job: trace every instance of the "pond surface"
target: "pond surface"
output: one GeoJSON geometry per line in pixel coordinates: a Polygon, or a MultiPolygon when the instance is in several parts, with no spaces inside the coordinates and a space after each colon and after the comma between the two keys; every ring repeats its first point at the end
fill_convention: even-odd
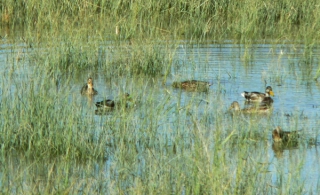
{"type": "MultiPolygon", "coordinates": [[[[319,169],[320,157],[318,151],[319,147],[315,146],[302,149],[296,148],[292,148],[281,150],[273,150],[272,143],[271,132],[276,126],[280,126],[287,131],[300,130],[309,138],[315,138],[319,139],[319,115],[320,83],[314,79],[319,67],[319,48],[314,48],[311,53],[302,45],[299,47],[288,44],[282,45],[260,44],[256,44],[249,48],[245,48],[241,45],[225,44],[221,45],[208,45],[191,48],[187,48],[183,46],[179,47],[178,56],[181,66],[178,68],[174,69],[172,79],[197,79],[212,82],[211,91],[208,96],[215,96],[216,93],[221,93],[224,99],[223,106],[227,109],[233,101],[238,101],[241,106],[245,107],[245,100],[240,94],[244,91],[257,91],[264,92],[266,86],[272,86],[275,95],[274,97],[273,112],[270,119],[261,123],[261,130],[264,131],[269,128],[268,138],[269,142],[269,148],[258,147],[259,152],[265,153],[269,157],[270,169],[272,173],[272,180],[274,184],[279,182],[278,173],[283,172],[294,180],[303,180],[305,185],[305,189],[314,189],[316,194],[320,175],[319,169]],[[289,170],[296,170],[301,162],[303,167],[301,174],[296,175],[292,175],[289,170]]],[[[173,82],[169,80],[168,85],[173,82]]]]}
{"type": "MultiPolygon", "coordinates": [[[[188,109],[200,118],[213,110],[219,110],[226,113],[232,101],[238,101],[243,108],[246,100],[239,94],[245,91],[257,91],[264,92],[266,86],[272,86],[274,93],[273,113],[269,117],[261,116],[255,117],[243,116],[244,123],[248,124],[255,123],[256,127],[261,129],[261,133],[267,144],[258,144],[252,152],[252,156],[261,155],[265,156],[263,163],[269,163],[269,170],[272,180],[270,185],[276,185],[280,182],[279,173],[284,173],[285,177],[292,177],[293,182],[303,181],[305,191],[311,190],[316,193],[320,174],[319,165],[320,161],[317,144],[286,149],[278,150],[273,149],[272,144],[271,132],[277,125],[288,131],[301,130],[307,139],[319,140],[319,116],[320,106],[319,102],[320,96],[320,83],[314,79],[317,75],[319,60],[319,48],[308,49],[303,45],[298,46],[289,44],[278,45],[270,44],[255,44],[249,47],[225,43],[221,44],[195,45],[191,46],[181,45],[177,48],[173,67],[170,75],[164,85],[161,79],[143,79],[138,86],[131,78],[121,77],[111,80],[98,73],[94,76],[95,89],[99,91],[98,95],[90,100],[80,95],[80,89],[86,81],[88,73],[70,82],[70,86],[66,86],[70,92],[70,101],[75,101],[82,105],[85,113],[94,115],[95,108],[94,102],[103,100],[107,97],[114,98],[122,92],[128,92],[134,96],[151,96],[155,100],[154,107],[163,106],[170,111],[172,105],[181,104],[181,109],[188,109]],[[173,81],[181,81],[189,79],[196,79],[211,82],[209,93],[187,92],[170,87],[173,81]],[[296,166],[302,166],[301,172],[295,174],[296,166]],[[168,100],[168,104],[161,103],[168,100]]],[[[25,56],[22,49],[13,54],[8,45],[1,45],[0,56],[0,70],[4,75],[11,72],[21,75],[21,80],[29,78],[32,74],[27,63],[11,71],[6,64],[16,60],[13,56],[25,56]]],[[[169,122],[177,120],[176,112],[172,111],[172,116],[163,119],[163,125],[159,125],[159,135],[170,136],[176,127],[169,122]]],[[[110,116],[95,115],[95,120],[98,125],[97,133],[103,130],[103,126],[110,116]]],[[[112,162],[112,156],[107,162],[104,168],[100,168],[104,173],[98,172],[99,177],[115,174],[109,169],[112,162]]],[[[226,114],[224,120],[226,125],[220,128],[230,132],[235,127],[230,116],[226,114]]],[[[205,125],[209,134],[216,129],[214,121],[210,121],[205,125]]],[[[137,121],[146,114],[145,109],[141,109],[137,117],[137,121]]],[[[189,128],[189,122],[180,123],[180,129],[189,128]]],[[[111,179],[107,181],[112,183],[111,179]]]]}

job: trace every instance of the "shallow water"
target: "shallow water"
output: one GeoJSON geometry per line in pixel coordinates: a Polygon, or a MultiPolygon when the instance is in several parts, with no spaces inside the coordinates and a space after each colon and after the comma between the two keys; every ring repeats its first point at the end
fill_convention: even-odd
{"type": "MultiPolygon", "coordinates": [[[[319,58],[319,49],[313,49],[311,57],[307,55],[303,44],[299,47],[288,44],[279,45],[269,44],[255,44],[251,47],[247,48],[242,45],[226,44],[209,44],[207,45],[196,45],[190,46],[180,45],[176,51],[176,56],[171,74],[165,84],[161,84],[161,79],[157,80],[143,78],[137,81],[130,78],[121,77],[110,79],[99,73],[94,75],[95,87],[100,93],[91,100],[79,95],[81,87],[86,81],[88,73],[81,75],[64,87],[70,91],[70,101],[75,102],[83,107],[85,115],[94,115],[95,109],[94,102],[109,98],[116,98],[120,93],[128,92],[135,98],[140,97],[142,103],[136,107],[139,112],[136,117],[137,123],[143,119],[149,106],[164,108],[165,112],[173,114],[161,120],[158,135],[171,137],[182,132],[184,128],[189,128],[192,123],[188,120],[188,116],[178,116],[176,110],[172,108],[179,104],[181,110],[189,110],[191,116],[200,120],[206,120],[206,125],[200,129],[207,129],[205,133],[209,136],[216,128],[215,117],[212,113],[214,109],[225,113],[233,101],[238,101],[241,106],[245,106],[245,99],[239,94],[244,91],[264,91],[266,86],[272,86],[274,93],[273,113],[269,117],[261,116],[256,117],[244,116],[243,123],[248,124],[255,123],[257,129],[261,128],[261,133],[267,140],[267,146],[263,145],[257,148],[252,156],[265,154],[270,171],[272,180],[270,185],[276,185],[279,180],[279,170],[283,171],[290,178],[295,164],[302,163],[302,171],[294,178],[304,182],[306,192],[310,189],[317,193],[317,183],[319,179],[319,161],[317,145],[274,151],[272,146],[271,132],[277,125],[288,131],[295,130],[302,130],[306,138],[318,138],[318,118],[320,106],[319,102],[320,94],[320,84],[313,79],[318,70],[319,58]],[[210,82],[212,85],[208,93],[186,92],[171,87],[172,81],[181,81],[188,79],[196,79],[210,82]],[[181,120],[180,127],[173,126],[172,121],[181,120]],[[147,105],[141,104],[149,99],[154,100],[147,105]],[[174,129],[180,129],[177,134],[174,129]]],[[[11,53],[9,45],[3,44],[0,54],[0,70],[2,74],[12,73],[20,77],[22,82],[32,76],[28,62],[20,64],[15,57],[18,53],[11,53]],[[17,63],[15,70],[7,69],[7,63],[17,63]]],[[[105,116],[95,115],[94,118],[98,127],[97,134],[104,130],[106,122],[112,113],[105,116]]],[[[219,127],[229,133],[235,125],[230,122],[230,115],[225,115],[225,126],[219,127]]],[[[110,159],[106,164],[105,172],[112,175],[108,167],[112,163],[110,159]]],[[[182,135],[187,139],[192,136],[188,134],[182,135]]],[[[25,51],[23,47],[16,52],[25,51]]],[[[143,162],[138,169],[142,170],[143,162]]]]}
{"type": "Polygon", "coordinates": [[[319,176],[319,157],[317,151],[318,147],[314,146],[304,149],[295,148],[290,150],[276,151],[272,150],[272,144],[271,131],[276,126],[280,126],[288,131],[293,130],[302,130],[307,138],[319,138],[319,104],[320,92],[319,83],[313,79],[316,75],[318,69],[319,57],[319,49],[314,49],[312,57],[312,65],[304,64],[304,47],[302,44],[300,48],[294,48],[289,45],[279,45],[257,44],[250,48],[244,48],[240,45],[208,45],[198,48],[188,48],[181,46],[178,53],[180,61],[185,65],[174,70],[172,80],[195,79],[204,80],[213,83],[209,96],[215,96],[216,92],[221,94],[225,101],[223,106],[227,109],[233,101],[237,101],[243,106],[245,106],[245,99],[239,94],[244,91],[257,91],[264,92],[266,86],[271,85],[276,96],[274,96],[273,113],[270,119],[260,123],[262,131],[269,129],[268,137],[269,143],[269,149],[259,148],[261,152],[266,152],[269,157],[270,166],[270,170],[272,174],[272,184],[276,184],[279,180],[278,173],[282,171],[286,172],[286,177],[293,177],[287,172],[296,170],[299,163],[304,163],[301,174],[298,178],[305,181],[305,189],[312,189],[316,192],[319,176]],[[246,53],[247,50],[254,51],[249,58],[246,53]]]}

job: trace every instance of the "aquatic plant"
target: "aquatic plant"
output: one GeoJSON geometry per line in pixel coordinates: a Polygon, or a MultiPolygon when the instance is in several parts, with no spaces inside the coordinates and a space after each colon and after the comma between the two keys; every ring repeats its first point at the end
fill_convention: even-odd
{"type": "MultiPolygon", "coordinates": [[[[112,74],[116,73],[116,75],[128,75],[132,76],[137,75],[151,76],[153,77],[162,75],[170,71],[171,66],[170,61],[170,57],[169,50],[165,48],[164,49],[160,42],[158,46],[157,43],[150,43],[150,45],[135,45],[131,47],[127,48],[115,48],[116,55],[114,55],[109,59],[109,63],[107,63],[101,68],[106,70],[106,74],[112,74]]],[[[111,54],[106,54],[107,57],[111,54]]],[[[104,52],[109,52],[108,50],[104,52]]]]}
{"type": "MultiPolygon", "coordinates": [[[[303,191],[304,186],[300,180],[290,180],[290,184],[278,182],[276,186],[270,187],[269,158],[265,153],[269,147],[268,142],[270,118],[253,116],[247,120],[240,116],[230,116],[225,113],[224,100],[218,92],[213,98],[204,93],[190,96],[182,101],[181,91],[177,93],[164,93],[154,82],[149,88],[145,78],[134,80],[132,96],[142,95],[138,109],[126,111],[116,110],[110,114],[96,116],[94,102],[85,96],[80,96],[79,90],[83,84],[83,80],[79,80],[79,85],[72,91],[69,87],[73,81],[68,77],[59,78],[59,87],[51,80],[52,74],[47,74],[47,65],[34,70],[33,77],[22,78],[16,76],[2,75],[1,80],[1,118],[0,122],[1,156],[6,165],[3,175],[17,177],[0,177],[2,184],[18,184],[27,183],[30,189],[18,188],[14,185],[6,185],[2,188],[5,193],[13,190],[34,193],[38,192],[42,194],[75,192],[102,193],[106,192],[142,194],[149,193],[180,193],[201,194],[206,192],[233,194],[266,194],[280,191],[284,193],[303,191]],[[11,164],[5,160],[14,158],[23,166],[18,169],[11,169],[11,164]],[[35,174],[35,169],[42,173],[35,174]],[[23,173],[26,177],[18,177],[23,173]],[[199,103],[199,98],[205,99],[199,103]],[[41,170],[35,168],[40,166],[41,170]]],[[[290,174],[298,174],[302,168],[290,167],[290,174]]],[[[284,177],[285,173],[279,173],[278,177],[284,177]]]]}
{"type": "MultiPolygon", "coordinates": [[[[254,64],[253,49],[246,49],[256,41],[269,41],[282,44],[283,40],[307,40],[310,45],[317,43],[319,39],[319,6],[314,6],[319,2],[297,0],[281,2],[252,0],[246,1],[178,1],[95,1],[90,3],[80,0],[75,3],[47,1],[18,1],[6,0],[0,3],[2,27],[1,42],[13,46],[7,50],[21,49],[26,53],[22,60],[12,57],[9,50],[3,59],[5,67],[1,72],[0,132],[2,173],[0,178],[2,193],[45,194],[207,194],[306,194],[309,190],[301,176],[305,152],[302,144],[296,153],[294,166],[274,165],[274,161],[267,155],[271,145],[271,131],[274,120],[267,116],[227,115],[226,108],[227,102],[226,91],[234,91],[223,86],[211,94],[195,94],[163,87],[163,81],[170,75],[177,43],[195,48],[194,41],[210,43],[214,42],[243,43],[245,48],[244,62],[254,64]],[[111,86],[100,86],[104,91],[99,90],[99,94],[106,95],[115,88],[119,91],[131,88],[130,95],[141,97],[139,107],[124,112],[122,108],[106,115],[95,115],[94,101],[88,97],[80,97],[79,90],[90,74],[103,75],[102,79],[110,80],[111,86]],[[276,166],[275,176],[270,173],[270,165],[276,166]],[[117,78],[126,78],[126,84],[121,83],[117,78]],[[159,83],[155,79],[163,75],[159,83]]],[[[311,46],[299,65],[308,67],[308,74],[315,62],[311,46]]],[[[239,57],[230,60],[236,65],[239,57]]],[[[294,119],[296,123],[304,121],[294,119]]]]}

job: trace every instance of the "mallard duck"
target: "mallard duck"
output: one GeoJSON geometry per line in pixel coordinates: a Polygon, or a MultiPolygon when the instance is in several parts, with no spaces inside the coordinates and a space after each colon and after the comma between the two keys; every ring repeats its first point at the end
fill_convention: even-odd
{"type": "Polygon", "coordinates": [[[274,96],[274,94],[271,86],[267,86],[265,92],[266,93],[256,92],[249,92],[245,91],[240,95],[243,96],[247,101],[258,102],[273,102],[272,98],[269,96],[274,96]]]}
{"type": "Polygon", "coordinates": [[[115,103],[114,100],[108,99],[107,100],[99,101],[101,102],[97,102],[94,104],[98,107],[96,108],[113,108],[115,107],[115,103]]]}
{"type": "Polygon", "coordinates": [[[97,102],[94,104],[98,107],[96,108],[112,109],[116,107],[117,106],[122,106],[124,103],[126,108],[128,106],[127,102],[132,100],[131,99],[131,98],[129,94],[127,93],[125,93],[123,97],[117,101],[109,99],[98,102],[97,102]]]}
{"type": "Polygon", "coordinates": [[[239,103],[236,101],[232,102],[232,103],[229,109],[229,110],[233,110],[237,112],[246,113],[266,113],[270,112],[271,108],[271,107],[266,105],[262,105],[254,107],[250,107],[241,109],[239,103]]]}
{"type": "Polygon", "coordinates": [[[274,142],[279,142],[286,143],[293,142],[297,142],[297,138],[299,138],[299,136],[298,131],[294,131],[288,132],[289,131],[284,131],[278,126],[277,128],[276,126],[276,130],[275,128],[272,133],[272,137],[274,142]]]}
{"type": "Polygon", "coordinates": [[[96,95],[98,94],[97,89],[96,91],[93,87],[93,80],[92,78],[88,78],[87,84],[84,85],[81,89],[81,94],[84,95],[96,95]]]}
{"type": "Polygon", "coordinates": [[[172,86],[176,88],[185,89],[183,90],[192,91],[208,91],[208,90],[211,85],[210,83],[205,81],[191,80],[186,80],[188,81],[177,82],[173,82],[172,86]]]}

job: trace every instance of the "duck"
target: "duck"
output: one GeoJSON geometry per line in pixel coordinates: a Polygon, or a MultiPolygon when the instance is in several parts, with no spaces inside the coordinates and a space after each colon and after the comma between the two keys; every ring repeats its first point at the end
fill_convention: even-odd
{"type": "Polygon", "coordinates": [[[256,92],[249,92],[245,91],[240,95],[242,96],[248,101],[255,102],[259,102],[272,103],[273,101],[273,99],[269,96],[274,96],[274,94],[271,86],[267,86],[265,92],[266,93],[256,92]]]}
{"type": "Polygon", "coordinates": [[[90,78],[88,78],[87,84],[84,85],[81,89],[81,94],[84,95],[97,95],[98,93],[98,91],[94,89],[93,84],[93,80],[90,76],[90,78]]]}
{"type": "Polygon", "coordinates": [[[281,127],[278,126],[273,130],[272,135],[273,141],[276,143],[281,143],[297,142],[297,138],[299,138],[299,136],[298,131],[290,131],[292,132],[287,131],[283,131],[281,128],[281,127]]]}
{"type": "Polygon", "coordinates": [[[175,88],[178,88],[183,89],[189,91],[208,91],[209,87],[213,84],[209,84],[211,83],[205,81],[191,80],[185,80],[187,81],[177,82],[173,82],[172,86],[175,88]]]}
{"type": "Polygon", "coordinates": [[[127,101],[131,101],[131,97],[130,97],[129,93],[125,93],[124,96],[117,101],[109,99],[104,100],[99,102],[96,102],[95,104],[98,109],[110,109],[110,110],[115,108],[117,106],[122,106],[125,102],[125,107],[128,107],[127,101]]]}
{"type": "Polygon", "coordinates": [[[259,105],[255,107],[250,107],[241,109],[239,103],[236,101],[232,102],[232,103],[229,109],[230,110],[232,110],[236,112],[247,113],[266,113],[270,112],[272,108],[270,106],[262,104],[263,105],[259,105]]]}
{"type": "Polygon", "coordinates": [[[114,100],[108,99],[107,100],[99,101],[101,102],[96,102],[95,104],[97,108],[113,108],[115,107],[115,103],[114,100]]]}

